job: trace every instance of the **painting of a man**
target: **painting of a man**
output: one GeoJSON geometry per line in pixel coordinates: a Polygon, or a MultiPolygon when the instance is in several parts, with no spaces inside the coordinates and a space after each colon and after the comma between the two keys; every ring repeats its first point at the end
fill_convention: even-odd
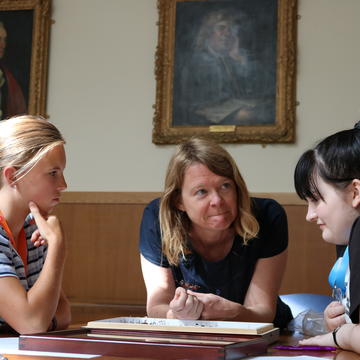
{"type": "Polygon", "coordinates": [[[6,50],[7,40],[7,32],[3,22],[0,22],[0,118],[3,119],[17,114],[21,114],[26,112],[26,104],[22,89],[16,79],[12,73],[4,63],[3,61],[6,50]]]}
{"type": "Polygon", "coordinates": [[[223,1],[213,2],[212,8],[208,3],[198,4],[196,9],[192,3],[181,3],[177,9],[177,38],[174,79],[174,99],[173,126],[244,125],[257,125],[275,123],[276,74],[276,38],[266,42],[266,38],[259,33],[263,26],[261,17],[254,19],[242,9],[232,6],[225,6],[223,1]],[[191,36],[185,38],[182,33],[187,22],[187,32],[192,28],[191,36]],[[192,20],[197,9],[200,20],[198,27],[192,20]],[[261,51],[258,50],[260,39],[263,43],[261,51]],[[188,12],[191,4],[193,8],[192,13],[188,12]]]}

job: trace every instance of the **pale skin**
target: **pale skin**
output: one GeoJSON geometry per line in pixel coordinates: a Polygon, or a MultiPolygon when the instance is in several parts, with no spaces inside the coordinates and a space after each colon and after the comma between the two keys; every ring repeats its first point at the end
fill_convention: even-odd
{"type": "Polygon", "coordinates": [[[38,229],[33,233],[31,239],[36,246],[47,243],[48,248],[46,260],[38,279],[27,293],[17,277],[0,277],[0,316],[14,329],[20,333],[34,333],[47,331],[55,315],[58,329],[66,328],[70,322],[71,316],[69,303],[61,288],[65,258],[65,241],[59,220],[54,216],[49,214],[53,207],[59,202],[60,194],[67,186],[63,174],[65,166],[65,154],[63,145],[58,145],[47,153],[28,174],[18,181],[14,181],[15,168],[9,166],[4,168],[2,172],[2,186],[0,190],[0,199],[1,209],[16,242],[25,219],[30,210],[33,215],[38,229]]]}
{"type": "MultiPolygon", "coordinates": [[[[286,263],[286,251],[269,258],[259,259],[256,265],[254,274],[247,292],[243,306],[216,295],[199,293],[179,287],[175,289],[175,282],[170,268],[164,268],[153,264],[141,256],[141,265],[147,292],[147,312],[149,317],[159,317],[185,319],[227,320],[242,321],[272,322],[274,318],[276,301],[286,263]]],[[[232,180],[214,174],[205,165],[194,163],[185,172],[181,198],[178,203],[179,209],[186,212],[192,221],[191,238],[194,249],[203,257],[210,261],[218,261],[225,257],[231,249],[234,237],[232,226],[234,219],[237,214],[235,185],[232,180]]]]}
{"type": "MultiPolygon", "coordinates": [[[[360,344],[359,340],[360,336],[360,325],[356,324],[345,324],[337,331],[336,338],[338,343],[342,350],[347,350],[352,351],[360,353],[360,344]]],[[[328,346],[336,346],[335,342],[334,344],[332,333],[331,332],[326,334],[316,336],[305,340],[299,341],[300,345],[305,345],[328,346]]]]}
{"type": "Polygon", "coordinates": [[[337,301],[332,301],[326,308],[324,312],[324,318],[326,326],[327,329],[331,331],[338,327],[339,326],[346,323],[346,321],[344,316],[345,312],[345,308],[341,303],[337,301]]]}
{"type": "MultiPolygon", "coordinates": [[[[354,179],[346,189],[339,191],[319,178],[317,179],[318,187],[325,200],[314,202],[309,201],[309,207],[307,216],[307,220],[315,222],[320,225],[324,240],[335,244],[344,245],[348,244],[352,224],[360,214],[359,208],[360,202],[360,180],[354,179]]],[[[358,341],[360,337],[360,329],[359,325],[351,324],[345,324],[345,320],[344,316],[345,310],[343,305],[338,302],[331,302],[323,313],[327,328],[331,331],[341,325],[336,337],[339,344],[342,349],[354,351],[360,353],[360,345],[358,341]]],[[[328,333],[300,341],[300,345],[311,345],[336,346],[333,340],[332,333],[328,333]]]]}

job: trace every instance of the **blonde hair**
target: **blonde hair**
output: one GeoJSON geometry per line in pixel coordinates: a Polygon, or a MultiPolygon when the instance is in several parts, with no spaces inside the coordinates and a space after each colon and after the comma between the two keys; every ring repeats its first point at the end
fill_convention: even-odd
{"type": "Polygon", "coordinates": [[[40,116],[24,115],[20,116],[16,116],[0,122],[0,172],[7,166],[12,166],[16,169],[14,182],[25,176],[48,151],[61,144],[65,144],[65,141],[59,130],[52,124],[40,116]]]}
{"type": "Polygon", "coordinates": [[[233,180],[236,186],[237,194],[238,215],[233,224],[236,233],[242,237],[244,244],[250,239],[256,236],[259,230],[259,225],[256,219],[252,213],[250,196],[245,183],[241,175],[235,162],[229,153],[219,145],[207,139],[196,138],[192,138],[178,146],[177,150],[170,160],[166,174],[164,191],[161,197],[160,204],[160,212],[159,216],[162,239],[162,250],[169,263],[173,265],[178,265],[181,257],[185,258],[185,255],[190,252],[187,242],[188,234],[191,226],[191,222],[186,213],[177,209],[177,204],[180,196],[185,173],[186,169],[194,163],[200,163],[204,165],[212,172],[216,174],[233,180]]]}

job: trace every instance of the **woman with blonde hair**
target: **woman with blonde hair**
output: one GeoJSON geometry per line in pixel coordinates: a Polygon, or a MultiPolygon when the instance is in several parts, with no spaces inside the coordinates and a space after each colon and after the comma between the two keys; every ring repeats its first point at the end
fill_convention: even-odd
{"type": "Polygon", "coordinates": [[[292,317],[290,309],[277,297],[286,262],[288,234],[286,214],[280,205],[271,199],[250,198],[246,185],[234,161],[228,152],[220,146],[206,139],[193,138],[180,145],[170,161],[167,171],[164,190],[161,199],[155,199],[145,208],[141,226],[140,245],[142,271],[147,291],[147,312],[149,317],[158,317],[184,319],[199,319],[274,322],[276,326],[285,327],[292,317]]]}
{"type": "Polygon", "coordinates": [[[70,306],[61,288],[65,256],[65,242],[60,223],[56,217],[49,214],[60,201],[61,192],[67,188],[63,173],[66,163],[64,147],[65,141],[58,129],[51,123],[39,117],[24,115],[1,121],[0,126],[0,287],[0,322],[2,326],[8,325],[18,333],[33,333],[65,328],[71,322],[70,306]]]}

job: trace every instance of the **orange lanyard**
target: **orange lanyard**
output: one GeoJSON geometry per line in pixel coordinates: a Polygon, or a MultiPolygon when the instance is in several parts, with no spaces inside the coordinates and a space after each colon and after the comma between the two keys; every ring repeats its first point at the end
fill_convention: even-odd
{"type": "Polygon", "coordinates": [[[10,229],[6,221],[0,210],[0,226],[4,229],[8,236],[12,245],[16,251],[17,251],[20,256],[22,260],[24,265],[25,273],[27,273],[27,242],[25,234],[24,228],[22,228],[19,234],[18,238],[18,242],[17,247],[14,238],[10,229]]]}

